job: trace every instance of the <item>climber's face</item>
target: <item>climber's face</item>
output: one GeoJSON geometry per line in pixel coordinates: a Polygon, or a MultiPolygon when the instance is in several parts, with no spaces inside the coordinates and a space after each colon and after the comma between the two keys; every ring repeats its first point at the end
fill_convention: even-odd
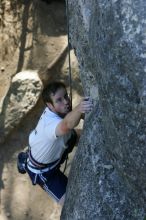
{"type": "Polygon", "coordinates": [[[47,103],[48,106],[50,110],[54,112],[60,116],[63,117],[69,112],[71,111],[71,104],[70,99],[65,88],[59,88],[54,95],[53,92],[51,95],[52,103],[47,103]]]}

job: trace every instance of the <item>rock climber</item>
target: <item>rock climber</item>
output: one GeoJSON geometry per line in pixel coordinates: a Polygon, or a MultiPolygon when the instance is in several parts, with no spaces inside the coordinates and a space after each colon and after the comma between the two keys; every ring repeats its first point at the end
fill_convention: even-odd
{"type": "Polygon", "coordinates": [[[42,98],[45,104],[45,108],[39,120],[37,125],[34,130],[30,133],[29,138],[29,156],[27,162],[27,172],[33,184],[37,184],[41,186],[45,191],[59,203],[62,205],[64,202],[67,183],[68,179],[64,173],[60,169],[61,164],[66,160],[67,156],[73,149],[73,148],[77,143],[80,136],[80,130],[74,129],[79,123],[84,114],[91,111],[93,105],[92,100],[88,97],[83,98],[75,108],[71,111],[71,102],[67,92],[66,86],[61,82],[52,82],[45,87],[42,93],[42,98]]]}

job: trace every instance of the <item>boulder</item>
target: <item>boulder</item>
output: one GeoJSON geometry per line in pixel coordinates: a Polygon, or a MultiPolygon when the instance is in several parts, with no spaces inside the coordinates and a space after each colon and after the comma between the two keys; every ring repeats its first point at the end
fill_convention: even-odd
{"type": "Polygon", "coordinates": [[[12,79],[11,85],[2,103],[1,111],[0,116],[0,142],[3,142],[7,135],[17,126],[18,126],[21,121],[34,106],[37,102],[40,96],[43,86],[41,80],[39,79],[37,71],[28,70],[26,71],[22,71],[15,75],[12,79]]]}

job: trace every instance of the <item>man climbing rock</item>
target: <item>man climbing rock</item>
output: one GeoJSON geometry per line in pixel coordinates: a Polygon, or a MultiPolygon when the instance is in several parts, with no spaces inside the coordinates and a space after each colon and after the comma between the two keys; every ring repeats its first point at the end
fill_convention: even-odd
{"type": "Polygon", "coordinates": [[[72,110],[71,109],[70,97],[69,99],[65,85],[61,82],[52,82],[43,90],[42,95],[43,100],[46,106],[41,116],[35,129],[30,133],[29,140],[29,157],[27,163],[27,172],[29,175],[33,184],[37,184],[41,186],[48,194],[61,204],[63,204],[64,201],[67,183],[67,178],[64,173],[60,171],[60,166],[66,159],[68,153],[70,153],[77,142],[80,135],[80,131],[74,129],[79,123],[84,113],[89,112],[92,108],[92,101],[87,97],[82,99],[78,105],[72,110]]]}

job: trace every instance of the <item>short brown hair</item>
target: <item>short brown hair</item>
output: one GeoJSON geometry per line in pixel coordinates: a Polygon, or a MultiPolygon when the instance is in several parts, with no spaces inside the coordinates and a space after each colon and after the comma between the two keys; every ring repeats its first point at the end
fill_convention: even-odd
{"type": "Polygon", "coordinates": [[[55,93],[56,93],[58,89],[62,88],[66,89],[66,87],[64,83],[55,81],[56,82],[52,82],[47,85],[43,90],[42,93],[42,98],[45,104],[48,102],[52,104],[53,104],[51,97],[51,94],[55,95],[55,93]]]}

